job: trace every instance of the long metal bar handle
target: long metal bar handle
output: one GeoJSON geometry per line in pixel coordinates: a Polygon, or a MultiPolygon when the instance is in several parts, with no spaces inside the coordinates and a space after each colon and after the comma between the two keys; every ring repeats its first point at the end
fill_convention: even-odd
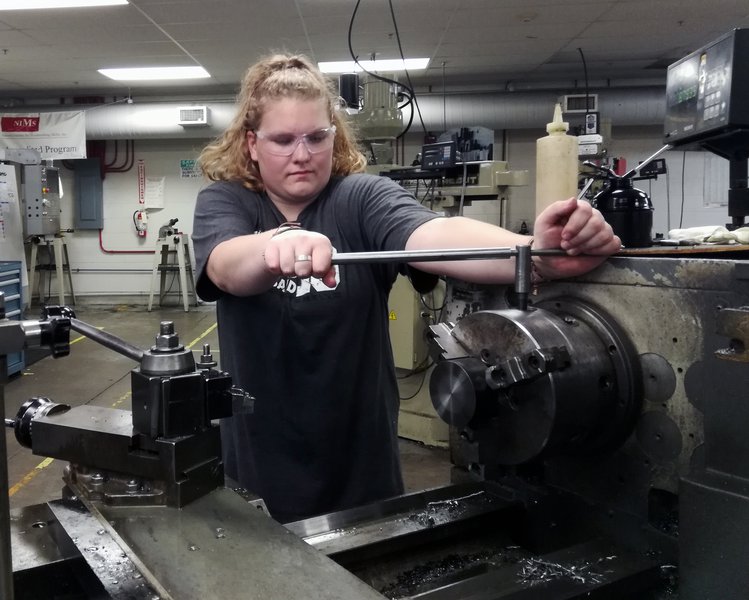
{"type": "Polygon", "coordinates": [[[421,262],[488,259],[504,259],[516,257],[515,270],[515,289],[519,309],[524,311],[528,309],[530,292],[532,287],[532,255],[548,255],[557,256],[567,254],[561,249],[532,249],[530,245],[518,245],[514,248],[504,247],[424,250],[406,251],[388,251],[341,253],[335,254],[332,259],[333,264],[341,265],[346,264],[378,263],[397,262],[421,262]]]}
{"type": "Polygon", "coordinates": [[[144,350],[125,341],[111,334],[98,329],[93,326],[75,318],[70,319],[71,328],[96,342],[137,362],[140,363],[144,355],[144,350]]]}
{"type": "MultiPolygon", "coordinates": [[[[337,265],[365,263],[389,263],[450,261],[461,260],[508,259],[517,256],[519,246],[514,247],[441,249],[429,250],[397,251],[383,251],[340,253],[333,254],[332,264],[337,265]]],[[[564,255],[564,251],[560,249],[530,249],[531,255],[564,255]]]]}

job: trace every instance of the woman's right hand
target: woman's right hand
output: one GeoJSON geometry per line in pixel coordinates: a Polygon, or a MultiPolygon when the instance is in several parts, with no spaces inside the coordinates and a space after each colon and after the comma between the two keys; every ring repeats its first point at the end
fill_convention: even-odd
{"type": "Polygon", "coordinates": [[[330,240],[322,234],[302,229],[290,229],[271,236],[265,248],[264,259],[267,271],[277,276],[293,277],[291,276],[305,277],[314,276],[321,279],[328,287],[335,287],[336,283],[335,268],[332,264],[333,249],[330,240]]]}

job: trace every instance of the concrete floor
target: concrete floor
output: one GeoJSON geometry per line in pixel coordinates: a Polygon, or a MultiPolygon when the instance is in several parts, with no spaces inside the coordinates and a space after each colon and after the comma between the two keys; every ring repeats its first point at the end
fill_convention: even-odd
{"type": "MultiPolygon", "coordinates": [[[[45,396],[56,402],[74,405],[86,404],[124,409],[130,409],[130,372],[135,365],[134,361],[72,331],[70,356],[57,359],[47,357],[27,366],[22,373],[11,378],[5,389],[5,417],[13,417],[24,402],[35,396],[45,396]]],[[[210,344],[215,358],[219,358],[215,313],[213,305],[203,305],[185,312],[181,308],[162,308],[148,313],[143,306],[121,305],[109,307],[76,307],[76,315],[78,319],[112,334],[138,347],[147,348],[152,345],[161,321],[173,321],[182,343],[198,352],[205,343],[210,344]]],[[[30,450],[19,445],[10,429],[6,429],[10,503],[12,508],[34,504],[59,497],[63,483],[61,479],[65,464],[61,461],[33,455],[30,450]]],[[[449,484],[450,470],[448,451],[443,448],[433,448],[403,438],[400,445],[406,491],[410,492],[449,484]]]]}

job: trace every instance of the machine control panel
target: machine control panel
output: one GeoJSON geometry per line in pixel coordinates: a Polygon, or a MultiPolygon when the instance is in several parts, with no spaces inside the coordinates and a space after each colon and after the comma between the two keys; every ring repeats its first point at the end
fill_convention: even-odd
{"type": "Polygon", "coordinates": [[[687,144],[735,130],[749,128],[749,29],[735,29],[712,43],[692,53],[669,67],[667,74],[664,143],[675,145],[687,144]]]}
{"type": "Polygon", "coordinates": [[[25,235],[54,235],[60,231],[60,196],[59,173],[57,168],[43,165],[23,165],[23,194],[25,235]]]}
{"type": "Polygon", "coordinates": [[[422,168],[426,170],[437,169],[456,166],[457,160],[457,146],[455,140],[440,142],[422,145],[422,168]]]}

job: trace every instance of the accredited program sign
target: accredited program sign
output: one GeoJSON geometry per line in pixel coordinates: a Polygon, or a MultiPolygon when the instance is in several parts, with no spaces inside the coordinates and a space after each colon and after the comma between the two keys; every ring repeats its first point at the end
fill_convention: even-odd
{"type": "Polygon", "coordinates": [[[86,158],[85,114],[81,111],[62,111],[60,112],[23,113],[0,113],[0,146],[7,148],[36,150],[43,159],[67,159],[86,158]]]}

